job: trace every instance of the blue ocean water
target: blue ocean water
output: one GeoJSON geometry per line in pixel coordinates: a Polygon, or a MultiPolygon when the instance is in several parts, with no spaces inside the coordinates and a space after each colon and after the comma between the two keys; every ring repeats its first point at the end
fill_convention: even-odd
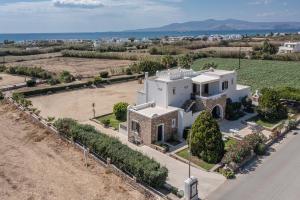
{"type": "Polygon", "coordinates": [[[75,33],[22,33],[0,34],[0,42],[3,42],[5,40],[21,41],[28,40],[45,40],[60,39],[64,40],[69,39],[73,39],[94,40],[99,39],[120,38],[127,38],[131,37],[140,38],[154,38],[166,36],[189,36],[208,35],[219,34],[223,35],[232,34],[250,35],[263,34],[274,32],[295,33],[300,30],[246,30],[244,31],[240,30],[237,31],[197,31],[175,32],[97,32],[75,33]]]}

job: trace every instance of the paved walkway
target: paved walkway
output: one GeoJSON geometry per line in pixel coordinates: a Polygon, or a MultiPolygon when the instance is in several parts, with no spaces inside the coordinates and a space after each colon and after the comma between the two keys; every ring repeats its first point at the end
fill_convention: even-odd
{"type": "MultiPolygon", "coordinates": [[[[85,124],[89,124],[94,126],[103,133],[119,138],[122,143],[126,144],[133,149],[137,150],[153,158],[160,163],[168,168],[169,172],[169,176],[167,182],[168,183],[182,190],[184,189],[184,182],[188,176],[188,165],[169,156],[153,149],[147,146],[137,146],[129,142],[126,135],[122,134],[110,129],[107,129],[100,125],[92,121],[86,121],[85,124]]],[[[201,198],[205,198],[209,194],[218,188],[222,184],[227,180],[221,175],[216,173],[208,172],[191,166],[191,171],[192,175],[198,178],[199,183],[199,187],[198,187],[201,198]]]]}

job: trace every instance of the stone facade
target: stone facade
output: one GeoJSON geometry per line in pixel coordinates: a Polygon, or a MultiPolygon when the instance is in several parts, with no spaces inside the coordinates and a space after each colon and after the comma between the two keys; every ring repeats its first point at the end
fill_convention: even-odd
{"type": "Polygon", "coordinates": [[[219,105],[221,108],[222,109],[221,114],[221,119],[224,119],[225,115],[225,111],[226,105],[227,96],[224,94],[219,97],[214,99],[202,99],[203,104],[205,109],[210,112],[212,112],[215,106],[219,105]]]}
{"type": "Polygon", "coordinates": [[[158,137],[157,135],[157,131],[158,125],[159,125],[163,124],[164,128],[163,140],[165,141],[171,138],[172,134],[177,134],[178,130],[178,111],[171,112],[164,115],[151,118],[141,115],[136,112],[132,111],[129,111],[128,118],[128,138],[131,142],[137,139],[141,141],[144,145],[149,145],[156,142],[158,137]],[[132,121],[137,121],[140,127],[139,133],[135,133],[132,129],[132,121]],[[175,128],[172,128],[172,120],[175,119],[176,123],[175,128]]]}

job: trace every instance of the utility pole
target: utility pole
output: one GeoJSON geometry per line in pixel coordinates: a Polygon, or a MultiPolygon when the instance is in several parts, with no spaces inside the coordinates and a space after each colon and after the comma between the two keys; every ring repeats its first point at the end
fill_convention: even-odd
{"type": "Polygon", "coordinates": [[[92,103],[92,108],[93,114],[93,118],[95,118],[95,103],[92,103]]]}
{"type": "Polygon", "coordinates": [[[242,68],[241,67],[241,44],[240,42],[239,51],[239,65],[238,69],[242,68]]]}
{"type": "Polygon", "coordinates": [[[191,178],[191,130],[189,130],[189,178],[191,178]]]}

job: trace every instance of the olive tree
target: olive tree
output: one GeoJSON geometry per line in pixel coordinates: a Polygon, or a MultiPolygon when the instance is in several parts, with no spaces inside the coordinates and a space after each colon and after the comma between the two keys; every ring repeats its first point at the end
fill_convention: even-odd
{"type": "Polygon", "coordinates": [[[126,120],[127,112],[127,108],[129,104],[124,102],[120,102],[116,104],[115,104],[113,108],[113,112],[118,120],[124,121],[126,120]]]}

